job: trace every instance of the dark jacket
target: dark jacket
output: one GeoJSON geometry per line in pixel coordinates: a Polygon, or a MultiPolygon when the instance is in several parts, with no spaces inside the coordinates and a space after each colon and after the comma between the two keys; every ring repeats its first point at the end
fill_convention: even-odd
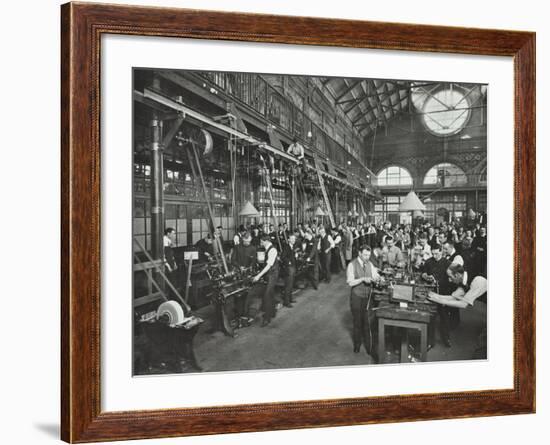
{"type": "Polygon", "coordinates": [[[288,244],[284,244],[283,247],[281,255],[281,263],[283,267],[296,267],[296,258],[295,253],[297,248],[296,244],[292,247],[288,244]]]}
{"type": "Polygon", "coordinates": [[[306,259],[309,261],[314,261],[317,259],[318,255],[318,250],[317,248],[318,240],[315,236],[310,240],[305,240],[306,244],[305,253],[306,259]]]}
{"type": "Polygon", "coordinates": [[[247,268],[256,264],[257,260],[257,251],[256,247],[251,244],[247,246],[240,244],[235,246],[231,257],[231,264],[237,267],[245,267],[247,268]]]}

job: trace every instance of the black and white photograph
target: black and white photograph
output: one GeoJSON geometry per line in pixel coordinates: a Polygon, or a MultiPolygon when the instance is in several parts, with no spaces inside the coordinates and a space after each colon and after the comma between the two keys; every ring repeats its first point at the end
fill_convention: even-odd
{"type": "Polygon", "coordinates": [[[487,84],[417,79],[393,79],[214,71],[198,71],[137,67],[133,69],[133,208],[132,258],[133,376],[349,366],[399,365],[427,362],[487,360],[487,318],[487,84]]]}

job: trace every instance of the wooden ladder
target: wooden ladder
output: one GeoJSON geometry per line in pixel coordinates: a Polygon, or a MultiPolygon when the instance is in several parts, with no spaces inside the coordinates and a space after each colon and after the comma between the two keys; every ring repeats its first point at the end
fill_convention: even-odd
{"type": "Polygon", "coordinates": [[[326,206],[331,225],[331,227],[336,227],[336,225],[334,217],[331,206],[325,186],[323,178],[321,172],[321,164],[318,155],[314,154],[315,167],[319,181],[320,186],[326,206]]]}

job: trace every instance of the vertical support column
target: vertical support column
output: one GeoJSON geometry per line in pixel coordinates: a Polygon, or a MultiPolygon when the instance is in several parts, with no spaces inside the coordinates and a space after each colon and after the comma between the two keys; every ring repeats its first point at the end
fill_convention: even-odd
{"type": "Polygon", "coordinates": [[[339,200],[339,198],[338,190],[335,191],[335,192],[335,214],[334,214],[336,226],[337,227],[340,222],[339,200]]]}
{"type": "Polygon", "coordinates": [[[150,187],[151,197],[151,251],[154,259],[163,259],[164,206],[163,191],[163,158],[161,142],[162,122],[158,117],[158,112],[153,111],[152,118],[150,122],[151,138],[151,149],[150,156],[151,170],[151,183],[150,187]]]}
{"type": "Polygon", "coordinates": [[[289,225],[293,230],[297,225],[297,209],[296,188],[297,190],[296,183],[296,177],[293,175],[291,179],[291,213],[290,218],[289,225]]]}

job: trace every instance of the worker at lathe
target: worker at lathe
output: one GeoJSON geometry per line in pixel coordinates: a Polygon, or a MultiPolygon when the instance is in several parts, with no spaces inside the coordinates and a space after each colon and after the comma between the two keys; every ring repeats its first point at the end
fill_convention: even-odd
{"type": "Polygon", "coordinates": [[[265,249],[266,255],[266,260],[264,268],[253,278],[253,283],[257,283],[265,274],[267,277],[267,283],[262,300],[262,309],[264,313],[263,316],[262,327],[269,325],[276,312],[274,297],[274,291],[279,275],[279,264],[278,251],[272,243],[269,235],[265,234],[261,237],[261,246],[265,249]]]}

